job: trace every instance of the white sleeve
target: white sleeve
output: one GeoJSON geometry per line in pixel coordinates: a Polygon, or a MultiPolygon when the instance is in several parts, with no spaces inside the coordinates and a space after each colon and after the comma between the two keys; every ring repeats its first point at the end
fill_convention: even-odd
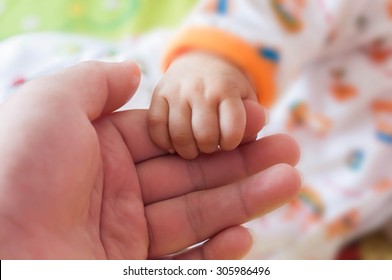
{"type": "Polygon", "coordinates": [[[254,46],[261,45],[267,50],[266,55],[278,62],[280,82],[289,81],[304,67],[311,62],[352,48],[370,41],[380,34],[392,30],[392,5],[390,0],[256,0],[205,0],[200,3],[184,24],[183,28],[198,26],[199,27],[213,27],[235,35],[254,46]]]}

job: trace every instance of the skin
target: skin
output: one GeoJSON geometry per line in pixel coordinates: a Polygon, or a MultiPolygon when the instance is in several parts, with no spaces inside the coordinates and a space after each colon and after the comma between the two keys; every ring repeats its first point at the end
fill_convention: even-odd
{"type": "Polygon", "coordinates": [[[172,152],[176,152],[184,158],[193,159],[197,157],[199,153],[211,153],[219,149],[226,150],[231,150],[237,147],[243,140],[247,121],[246,106],[258,106],[256,90],[245,73],[234,65],[220,57],[206,52],[194,51],[183,54],[174,60],[154,90],[148,117],[149,129],[152,140],[162,149],[172,152]]]}
{"type": "MultiPolygon", "coordinates": [[[[27,83],[0,107],[0,259],[137,259],[160,258],[193,259],[241,259],[251,247],[252,238],[248,230],[239,225],[260,216],[285,203],[297,194],[301,185],[300,175],[293,166],[299,158],[298,145],[286,135],[271,136],[249,143],[229,152],[219,152],[188,161],[159,148],[150,140],[147,123],[147,110],[112,112],[124,104],[136,90],[140,79],[139,69],[132,62],[110,63],[88,62],[68,69],[55,75],[41,78],[27,83]],[[189,251],[185,249],[207,239],[189,251]]],[[[263,125],[257,115],[261,112],[250,106],[247,112],[254,120],[247,124],[245,136],[250,137],[263,125]]]]}

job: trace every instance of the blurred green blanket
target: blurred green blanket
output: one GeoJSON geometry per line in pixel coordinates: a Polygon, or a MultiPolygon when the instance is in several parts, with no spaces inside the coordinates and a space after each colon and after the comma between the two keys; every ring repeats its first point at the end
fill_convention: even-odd
{"type": "Polygon", "coordinates": [[[149,30],[155,27],[166,27],[173,26],[179,22],[182,18],[196,2],[198,0],[86,0],[0,0],[0,40],[13,35],[29,32],[44,31],[56,31],[87,34],[94,36],[113,39],[126,36],[131,34],[135,35],[149,30]]]}

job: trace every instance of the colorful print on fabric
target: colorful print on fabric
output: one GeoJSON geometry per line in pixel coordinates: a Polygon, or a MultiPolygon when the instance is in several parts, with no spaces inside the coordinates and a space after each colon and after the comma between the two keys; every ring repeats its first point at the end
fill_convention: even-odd
{"type": "Polygon", "coordinates": [[[388,15],[391,20],[392,20],[392,0],[387,0],[386,3],[386,10],[388,15]]]}
{"type": "Polygon", "coordinates": [[[356,209],[352,209],[342,215],[328,225],[326,230],[327,236],[328,239],[332,239],[348,235],[350,233],[356,229],[358,227],[360,218],[359,211],[356,209]]]}
{"type": "Polygon", "coordinates": [[[311,112],[307,103],[302,101],[294,102],[290,108],[289,116],[287,121],[286,126],[289,131],[300,129],[305,129],[319,136],[325,136],[330,129],[332,122],[326,117],[320,114],[315,113],[311,112]]]}
{"type": "Polygon", "coordinates": [[[321,197],[315,190],[308,186],[304,186],[300,193],[296,198],[289,202],[288,206],[287,211],[284,217],[285,220],[294,220],[301,215],[303,223],[301,225],[304,230],[316,222],[320,221],[325,212],[325,206],[323,202],[321,197]]]}
{"type": "Polygon", "coordinates": [[[279,63],[280,57],[279,53],[275,49],[262,46],[259,46],[257,47],[259,55],[263,58],[273,63],[279,63]]]}
{"type": "Polygon", "coordinates": [[[348,165],[350,169],[357,171],[362,167],[365,157],[365,155],[364,151],[359,149],[356,149],[349,153],[347,160],[347,165],[348,165]]]}
{"type": "Polygon", "coordinates": [[[388,46],[387,47],[386,40],[383,38],[378,38],[374,40],[373,40],[365,50],[365,52],[367,56],[373,63],[378,64],[382,64],[386,62],[392,55],[392,48],[388,46]]]}
{"type": "Polygon", "coordinates": [[[278,21],[283,28],[287,31],[293,33],[299,32],[303,29],[303,25],[302,18],[303,10],[306,4],[306,0],[270,0],[271,7],[278,21]]]}
{"type": "Polygon", "coordinates": [[[16,88],[22,85],[27,82],[27,79],[22,76],[18,76],[14,78],[12,82],[12,85],[10,85],[14,88],[16,88]]]}
{"type": "Polygon", "coordinates": [[[386,100],[378,100],[372,103],[372,109],[374,116],[376,124],[376,136],[378,140],[384,143],[392,144],[392,101],[386,100]]]}
{"type": "Polygon", "coordinates": [[[331,92],[333,96],[336,100],[341,101],[341,102],[346,101],[358,95],[357,88],[351,84],[345,81],[346,72],[345,70],[340,68],[341,69],[335,69],[330,72],[331,78],[332,79],[331,92]]]}
{"type": "Polygon", "coordinates": [[[228,0],[209,0],[211,1],[207,1],[204,7],[203,6],[204,11],[221,15],[225,15],[230,13],[233,9],[233,5],[232,1],[228,0]]]}
{"type": "Polygon", "coordinates": [[[388,178],[386,178],[381,180],[375,184],[374,189],[377,192],[382,193],[388,191],[392,189],[392,179],[388,178]]]}

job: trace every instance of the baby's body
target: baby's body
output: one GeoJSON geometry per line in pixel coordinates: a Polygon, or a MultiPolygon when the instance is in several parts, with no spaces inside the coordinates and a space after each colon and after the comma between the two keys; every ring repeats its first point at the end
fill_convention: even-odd
{"type": "Polygon", "coordinates": [[[327,0],[313,1],[299,0],[233,1],[203,1],[187,21],[169,48],[163,61],[168,70],[155,89],[150,110],[150,135],[161,148],[178,153],[185,158],[195,158],[199,152],[208,153],[217,149],[230,150],[240,144],[246,123],[246,105],[258,102],[271,108],[271,122],[262,133],[287,132],[295,136],[302,149],[300,168],[305,178],[304,190],[297,200],[266,217],[251,224],[259,242],[250,258],[333,258],[336,251],[343,243],[380,225],[392,214],[392,107],[392,0],[354,1],[327,0]]]}

